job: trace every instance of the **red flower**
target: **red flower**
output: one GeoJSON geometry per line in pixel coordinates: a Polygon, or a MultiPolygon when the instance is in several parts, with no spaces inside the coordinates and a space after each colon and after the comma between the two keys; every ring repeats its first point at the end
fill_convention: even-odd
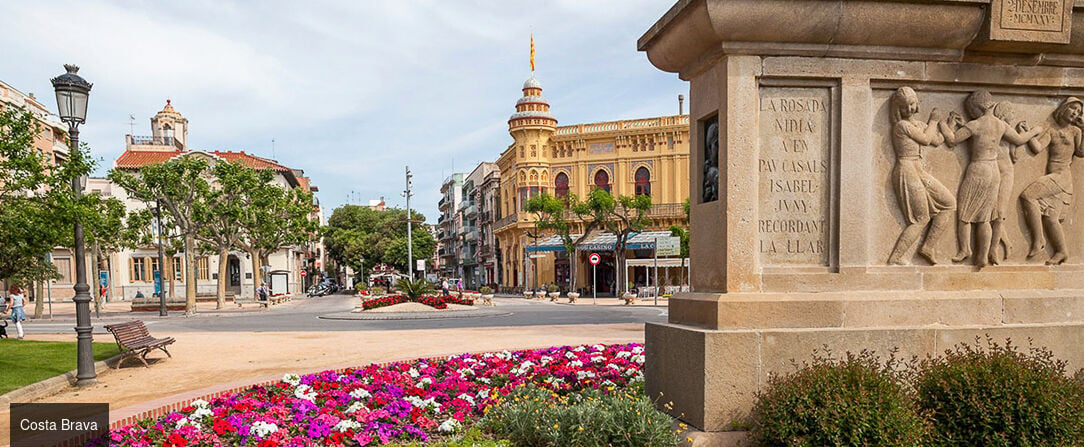
{"type": "Polygon", "coordinates": [[[258,447],[277,447],[278,445],[276,442],[268,439],[269,440],[264,440],[260,442],[257,446],[258,447]]]}
{"type": "Polygon", "coordinates": [[[188,441],[183,437],[177,433],[173,433],[163,442],[162,447],[183,447],[187,445],[188,441]]]}
{"type": "Polygon", "coordinates": [[[213,423],[213,429],[217,435],[221,435],[227,433],[236,431],[236,429],[230,424],[224,420],[216,418],[213,423]]]}

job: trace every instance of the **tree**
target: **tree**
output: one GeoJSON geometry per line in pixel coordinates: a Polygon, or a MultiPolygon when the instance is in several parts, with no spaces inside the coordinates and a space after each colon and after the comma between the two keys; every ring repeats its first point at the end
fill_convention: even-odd
{"type": "MultiPolygon", "coordinates": [[[[243,192],[242,201],[244,205],[240,221],[241,234],[237,245],[250,254],[252,259],[254,275],[258,276],[262,273],[261,268],[267,257],[282,246],[302,244],[317,238],[322,230],[317,222],[310,218],[313,211],[313,201],[312,194],[299,188],[286,189],[270,181],[269,177],[243,192]]],[[[258,287],[260,280],[255,280],[254,287],[258,287]]]]}
{"type": "Polygon", "coordinates": [[[246,191],[251,191],[271,182],[272,178],[270,171],[257,171],[238,163],[219,162],[212,168],[216,181],[209,190],[205,199],[207,206],[202,210],[208,214],[199,218],[209,223],[201,228],[198,239],[207,246],[207,251],[217,252],[219,256],[217,287],[217,309],[224,308],[227,283],[228,252],[239,246],[244,224],[246,201],[246,191]]]}
{"type": "Polygon", "coordinates": [[[597,188],[592,190],[586,203],[585,207],[589,210],[596,221],[601,222],[601,226],[616,236],[615,248],[616,270],[616,282],[620,291],[624,292],[628,290],[625,267],[626,249],[628,239],[635,233],[642,231],[650,222],[646,214],[653,204],[649,195],[621,196],[614,198],[607,190],[597,188]]]}
{"type": "Polygon", "coordinates": [[[536,222],[539,229],[552,231],[561,238],[563,246],[570,259],[569,268],[569,290],[574,292],[577,282],[577,276],[576,247],[586,239],[592,231],[599,225],[600,221],[593,219],[590,208],[574,194],[569,194],[563,198],[559,198],[543,193],[528,200],[525,205],[525,210],[536,214],[536,222]],[[578,237],[573,238],[571,233],[577,229],[577,223],[582,224],[582,230],[578,237]]]}
{"type": "MultiPolygon", "coordinates": [[[[196,240],[203,228],[207,223],[206,199],[210,191],[210,184],[208,180],[210,165],[208,160],[199,156],[183,156],[163,163],[144,166],[135,174],[115,169],[109,173],[110,179],[125,189],[130,196],[151,206],[151,202],[156,202],[170,215],[173,224],[183,236],[186,271],[195,272],[196,240]]],[[[186,315],[194,314],[196,310],[196,279],[190,276],[185,284],[186,302],[186,315]]],[[[163,279],[168,266],[160,266],[163,279]]]]}
{"type": "MultiPolygon", "coordinates": [[[[406,224],[406,211],[398,208],[387,208],[383,212],[364,207],[347,205],[334,210],[329,220],[325,239],[328,255],[339,263],[361,273],[368,266],[384,263],[406,272],[408,262],[406,224]]],[[[424,217],[412,210],[412,222],[416,225],[412,235],[413,259],[427,259],[433,255],[436,249],[436,241],[429,232],[423,230],[416,224],[424,222],[424,217]]]]}

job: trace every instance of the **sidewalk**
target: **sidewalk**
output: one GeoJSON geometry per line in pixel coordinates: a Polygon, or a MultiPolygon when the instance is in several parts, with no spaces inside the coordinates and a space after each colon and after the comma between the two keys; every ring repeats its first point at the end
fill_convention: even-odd
{"type": "MultiPolygon", "coordinates": [[[[37,402],[97,402],[110,404],[110,418],[115,420],[172,402],[292,373],[305,373],[381,362],[473,352],[524,349],[573,344],[643,342],[643,323],[602,325],[540,326],[363,332],[268,332],[256,333],[156,332],[154,336],[174,336],[178,341],[170,347],[173,359],[156,353],[150,357],[151,368],[144,368],[138,361],[130,360],[119,370],[101,377],[97,385],[79,389],[72,388],[37,402]]],[[[9,443],[9,410],[3,407],[0,411],[0,446],[9,443]]],[[[75,341],[75,334],[54,334],[34,338],[46,340],[75,341]]]]}
{"type": "MultiPolygon", "coordinates": [[[[626,306],[623,299],[616,297],[597,297],[597,303],[592,298],[590,294],[580,296],[575,303],[569,303],[567,296],[562,295],[557,301],[553,301],[549,298],[532,298],[528,300],[521,295],[503,294],[496,294],[495,297],[501,298],[522,300],[532,302],[543,302],[575,306],[591,305],[610,306],[626,306]]],[[[660,296],[657,301],[657,306],[655,306],[655,297],[638,298],[634,303],[626,305],[628,306],[649,307],[660,307],[665,308],[668,304],[668,298],[660,296]]]]}
{"type": "MultiPolygon", "coordinates": [[[[184,310],[170,310],[167,317],[160,317],[158,310],[147,312],[131,312],[131,301],[117,301],[103,304],[99,312],[95,313],[93,301],[90,305],[90,314],[92,322],[99,321],[122,321],[134,319],[151,320],[183,316],[184,310]]],[[[75,304],[71,299],[52,302],[52,315],[50,319],[49,303],[45,303],[41,318],[37,319],[33,318],[35,310],[35,303],[27,303],[26,312],[28,317],[27,324],[31,325],[37,322],[59,323],[74,322],[76,318],[75,304]]],[[[196,313],[202,315],[226,315],[264,311],[268,308],[248,301],[241,307],[231,301],[227,301],[222,309],[216,309],[217,302],[197,302],[196,313]]],[[[278,308],[297,301],[293,299],[282,304],[273,305],[269,308],[278,308]]]]}

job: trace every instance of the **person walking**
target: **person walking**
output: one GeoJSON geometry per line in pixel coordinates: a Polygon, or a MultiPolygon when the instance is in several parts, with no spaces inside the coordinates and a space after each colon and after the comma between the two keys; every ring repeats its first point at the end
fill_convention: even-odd
{"type": "Polygon", "coordinates": [[[16,285],[12,285],[9,289],[9,294],[7,298],[7,306],[11,314],[11,319],[15,324],[19,340],[24,338],[24,331],[21,322],[26,320],[26,316],[24,308],[25,296],[20,287],[16,285]]]}

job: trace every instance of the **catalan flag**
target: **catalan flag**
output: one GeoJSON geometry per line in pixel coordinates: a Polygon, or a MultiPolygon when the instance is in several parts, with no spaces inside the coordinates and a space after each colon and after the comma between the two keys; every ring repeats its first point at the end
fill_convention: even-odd
{"type": "Polygon", "coordinates": [[[533,34],[531,34],[530,43],[530,60],[532,74],[535,70],[535,47],[533,39],[533,34]]]}

